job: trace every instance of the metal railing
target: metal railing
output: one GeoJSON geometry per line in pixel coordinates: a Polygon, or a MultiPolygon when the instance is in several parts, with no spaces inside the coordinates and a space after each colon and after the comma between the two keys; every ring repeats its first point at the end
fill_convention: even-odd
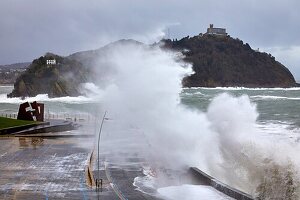
{"type": "MultiPolygon", "coordinates": [[[[44,119],[58,119],[71,121],[78,122],[90,122],[96,120],[97,120],[93,115],[86,113],[71,114],[61,113],[45,113],[44,115],[44,119]]],[[[17,113],[0,113],[0,116],[3,117],[14,119],[17,119],[17,113]]]]}

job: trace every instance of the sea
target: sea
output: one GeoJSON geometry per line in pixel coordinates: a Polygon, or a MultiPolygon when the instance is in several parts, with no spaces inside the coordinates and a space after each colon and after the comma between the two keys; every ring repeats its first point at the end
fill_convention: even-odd
{"type": "MultiPolygon", "coordinates": [[[[284,125],[290,129],[298,129],[300,126],[300,88],[246,88],[230,87],[226,88],[219,87],[215,88],[183,88],[181,93],[179,95],[182,104],[192,109],[196,109],[201,111],[206,112],[209,105],[213,98],[220,94],[225,93],[238,97],[245,95],[249,97],[251,102],[256,105],[259,116],[258,117],[257,122],[263,124],[267,123],[280,126],[284,125]]],[[[54,114],[60,116],[69,114],[74,116],[76,115],[93,114],[93,106],[100,101],[96,96],[60,97],[58,98],[48,98],[48,95],[44,94],[37,95],[36,97],[29,97],[24,99],[20,98],[7,98],[7,96],[13,89],[13,85],[0,85],[0,115],[11,114],[17,114],[18,110],[19,104],[28,101],[38,101],[45,104],[46,114],[54,114]]]]}
{"type": "MultiPolygon", "coordinates": [[[[181,103],[192,109],[197,109],[201,111],[206,112],[211,101],[217,96],[223,93],[225,93],[235,97],[245,96],[249,98],[251,103],[255,105],[258,114],[257,121],[257,125],[270,134],[280,135],[284,137],[294,138],[297,140],[300,136],[300,88],[246,88],[230,87],[226,88],[219,87],[215,88],[184,88],[180,94],[181,103]]],[[[225,103],[223,107],[227,107],[225,103]]]]}
{"type": "Polygon", "coordinates": [[[35,97],[21,98],[7,98],[7,94],[9,94],[13,89],[13,85],[0,85],[0,116],[14,118],[17,116],[18,111],[20,103],[37,101],[37,102],[45,104],[45,118],[57,118],[61,119],[66,118],[78,119],[83,118],[81,119],[86,119],[90,117],[90,115],[95,115],[95,109],[94,107],[97,102],[98,104],[98,99],[95,95],[93,96],[64,97],[54,98],[48,98],[48,94],[40,94],[35,97]]]}

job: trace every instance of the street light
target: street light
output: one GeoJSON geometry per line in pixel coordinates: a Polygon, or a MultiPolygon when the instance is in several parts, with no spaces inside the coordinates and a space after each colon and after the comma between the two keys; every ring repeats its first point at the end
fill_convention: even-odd
{"type": "Polygon", "coordinates": [[[107,111],[106,110],[103,116],[101,124],[99,133],[98,138],[98,179],[96,179],[96,188],[99,188],[99,183],[101,187],[101,192],[102,190],[102,184],[103,180],[104,179],[100,178],[100,161],[99,157],[101,156],[99,156],[100,152],[100,145],[99,147],[100,142],[100,138],[103,125],[107,111]]]}

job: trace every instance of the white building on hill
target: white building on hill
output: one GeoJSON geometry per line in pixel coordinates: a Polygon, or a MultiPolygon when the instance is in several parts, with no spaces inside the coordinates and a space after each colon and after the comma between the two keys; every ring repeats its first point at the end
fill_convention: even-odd
{"type": "Polygon", "coordinates": [[[56,60],[54,59],[50,60],[48,60],[46,61],[47,65],[55,65],[56,64],[56,60]]]}

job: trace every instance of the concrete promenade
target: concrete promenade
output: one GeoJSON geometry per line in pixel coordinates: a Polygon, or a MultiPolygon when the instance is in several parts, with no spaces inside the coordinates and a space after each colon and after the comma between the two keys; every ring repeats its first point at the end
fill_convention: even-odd
{"type": "MultiPolygon", "coordinates": [[[[20,135],[13,137],[0,137],[0,199],[29,199],[81,199],[85,200],[90,199],[112,200],[116,199],[145,200],[153,200],[164,199],[158,195],[155,189],[141,188],[146,192],[140,192],[134,184],[135,177],[145,177],[143,171],[145,166],[150,166],[156,163],[149,163],[148,157],[151,150],[151,146],[140,131],[134,129],[122,130],[115,128],[114,124],[107,122],[100,139],[100,177],[98,177],[97,162],[97,152],[94,150],[94,156],[90,168],[92,172],[93,178],[103,178],[103,189],[96,191],[95,186],[91,187],[86,171],[90,158],[89,156],[93,149],[96,149],[94,131],[86,127],[79,128],[81,129],[62,132],[50,133],[28,134],[20,135]]],[[[160,185],[154,187],[164,187],[180,183],[184,184],[189,183],[184,180],[182,172],[173,171],[169,169],[162,169],[169,180],[160,185]]]]}

